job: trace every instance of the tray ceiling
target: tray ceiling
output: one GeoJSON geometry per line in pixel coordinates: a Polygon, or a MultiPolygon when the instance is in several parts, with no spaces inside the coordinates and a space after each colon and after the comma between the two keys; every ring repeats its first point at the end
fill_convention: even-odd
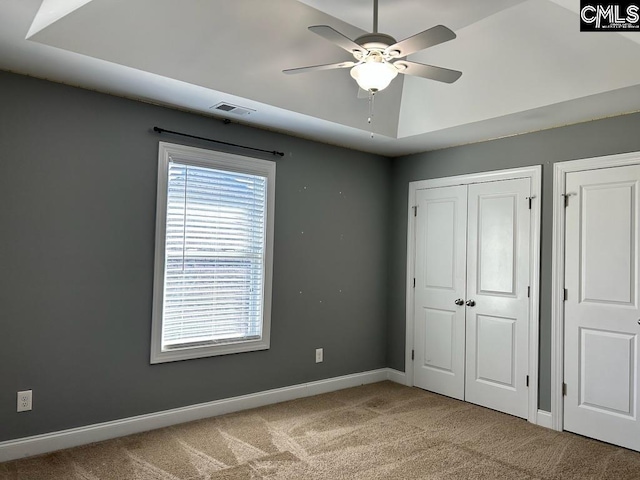
{"type": "Polygon", "coordinates": [[[580,33],[577,0],[457,0],[380,0],[379,30],[400,40],[440,23],[454,30],[459,38],[410,56],[410,60],[462,70],[462,78],[452,85],[402,75],[376,97],[373,127],[367,123],[368,101],[357,97],[358,87],[346,69],[287,76],[280,72],[286,68],[350,60],[349,54],[307,30],[308,25],[326,24],[353,38],[371,30],[372,0],[238,0],[234,1],[208,0],[181,2],[166,0],[0,0],[0,68],[171,106],[214,115],[322,141],[392,156],[484,140],[640,110],[640,33],[580,33]],[[241,117],[210,109],[221,101],[254,110],[241,117]]]}

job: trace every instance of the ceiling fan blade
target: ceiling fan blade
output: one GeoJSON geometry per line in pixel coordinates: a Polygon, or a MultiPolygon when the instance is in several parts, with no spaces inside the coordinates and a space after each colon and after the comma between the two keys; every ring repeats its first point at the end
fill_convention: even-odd
{"type": "Polygon", "coordinates": [[[329,26],[325,25],[309,26],[309,30],[351,53],[355,51],[359,51],[366,54],[366,50],[355,42],[329,26]]]}
{"type": "Polygon", "coordinates": [[[441,67],[439,67],[402,60],[394,63],[394,65],[406,67],[403,69],[399,67],[399,73],[421,77],[445,83],[453,83],[461,77],[462,72],[441,67]]]}
{"type": "Polygon", "coordinates": [[[331,64],[328,64],[312,66],[296,68],[283,70],[283,73],[288,74],[293,74],[304,73],[314,71],[328,70],[333,69],[348,68],[356,65],[356,62],[350,61],[345,62],[331,64]]]}
{"type": "Polygon", "coordinates": [[[406,56],[429,47],[455,39],[456,35],[452,30],[442,25],[438,25],[399,42],[386,48],[385,54],[394,51],[399,51],[398,58],[406,56]]]}

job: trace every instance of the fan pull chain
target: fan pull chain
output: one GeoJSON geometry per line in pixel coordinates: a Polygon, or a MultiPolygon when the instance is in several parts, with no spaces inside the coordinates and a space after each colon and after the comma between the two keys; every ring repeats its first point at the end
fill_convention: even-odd
{"type": "Polygon", "coordinates": [[[371,91],[369,91],[369,113],[368,122],[370,126],[370,134],[371,138],[374,138],[373,126],[374,114],[375,96],[375,92],[371,91]]]}

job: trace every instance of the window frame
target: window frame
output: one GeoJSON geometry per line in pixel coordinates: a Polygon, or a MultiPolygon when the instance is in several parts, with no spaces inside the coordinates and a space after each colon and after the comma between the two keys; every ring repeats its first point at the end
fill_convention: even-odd
{"type": "Polygon", "coordinates": [[[274,221],[275,213],[275,186],[276,162],[165,142],[159,142],[154,267],[150,364],[153,364],[270,349],[270,336],[272,293],[274,221]],[[169,165],[171,161],[183,164],[226,171],[262,176],[266,178],[266,216],[263,273],[262,335],[259,339],[217,345],[195,346],[172,350],[162,350],[162,334],[165,279],[167,206],[169,165]]]}

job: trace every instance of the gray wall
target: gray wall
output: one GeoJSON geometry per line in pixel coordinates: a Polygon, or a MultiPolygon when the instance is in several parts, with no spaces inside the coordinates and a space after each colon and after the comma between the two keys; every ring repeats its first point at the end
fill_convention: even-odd
{"type": "Polygon", "coordinates": [[[412,181],[486,171],[543,164],[541,272],[539,408],[550,411],[551,272],[552,236],[552,185],[553,166],[555,162],[640,150],[640,114],[633,114],[471,145],[418,154],[394,159],[392,169],[390,233],[390,265],[389,320],[387,336],[387,366],[404,372],[405,317],[408,184],[412,181]]]}
{"type": "Polygon", "coordinates": [[[385,158],[210,119],[204,117],[11,74],[0,71],[0,340],[0,441],[126,417],[386,366],[388,217],[390,161],[385,158]],[[213,148],[209,145],[150,132],[156,126],[287,153],[277,161],[275,239],[271,350],[155,365],[149,365],[158,140],[213,148]],[[16,414],[16,391],[34,389],[34,411],[16,414]],[[325,348],[325,362],[315,365],[314,348],[325,348]]]}
{"type": "Polygon", "coordinates": [[[640,113],[536,133],[394,159],[389,159],[220,121],[0,71],[0,328],[0,441],[79,426],[387,366],[404,371],[406,227],[408,185],[410,181],[528,165],[543,164],[540,409],[550,408],[550,291],[553,162],[640,150],[640,113]],[[277,174],[272,331],[272,349],[265,351],[156,365],[149,364],[157,158],[158,140],[212,148],[210,144],[151,133],[153,125],[287,153],[277,160],[277,174]],[[15,413],[17,390],[34,389],[34,411],[15,413]],[[314,364],[314,348],[325,347],[325,363],[314,364]]]}

